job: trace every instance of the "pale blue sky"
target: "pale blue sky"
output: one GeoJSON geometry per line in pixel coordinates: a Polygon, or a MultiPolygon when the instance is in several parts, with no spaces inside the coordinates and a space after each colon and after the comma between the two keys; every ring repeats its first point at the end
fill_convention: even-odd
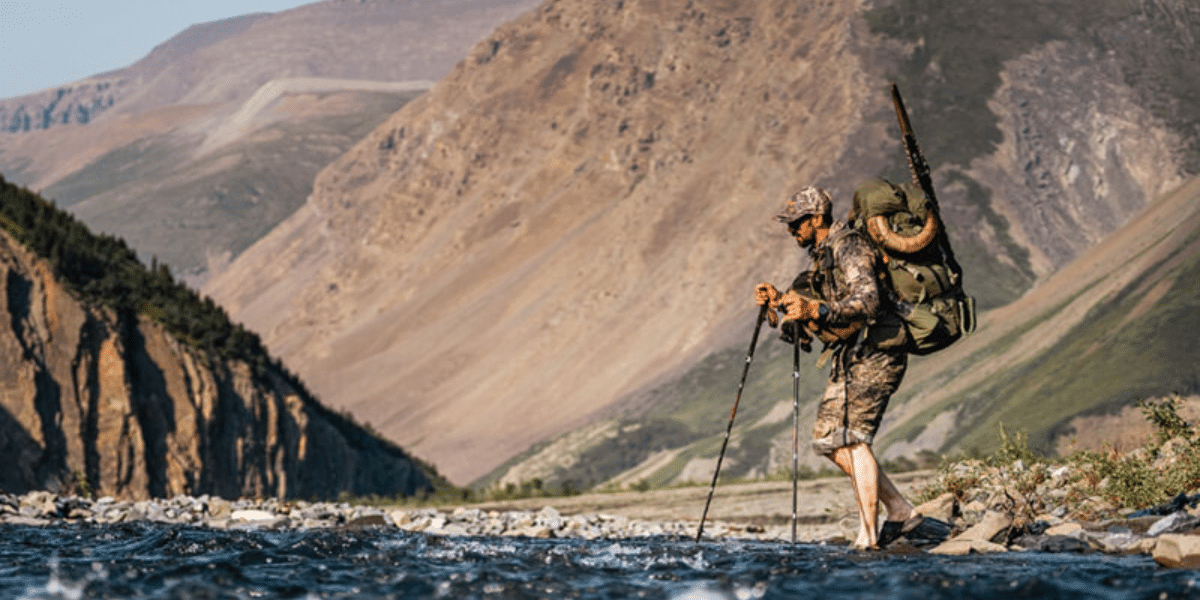
{"type": "Polygon", "coordinates": [[[143,57],[157,45],[192,25],[255,12],[276,12],[315,1],[313,0],[85,0],[0,0],[0,98],[19,96],[102,72],[124,67],[143,57]]]}

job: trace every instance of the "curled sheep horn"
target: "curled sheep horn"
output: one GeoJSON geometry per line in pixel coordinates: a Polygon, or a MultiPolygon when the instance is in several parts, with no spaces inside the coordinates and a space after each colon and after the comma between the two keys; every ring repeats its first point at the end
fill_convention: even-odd
{"type": "Polygon", "coordinates": [[[937,232],[937,220],[931,210],[927,216],[923,229],[913,237],[905,237],[891,230],[886,215],[878,215],[869,219],[867,223],[868,232],[874,240],[882,245],[888,250],[904,254],[910,254],[915,253],[925,248],[935,239],[937,232]]]}

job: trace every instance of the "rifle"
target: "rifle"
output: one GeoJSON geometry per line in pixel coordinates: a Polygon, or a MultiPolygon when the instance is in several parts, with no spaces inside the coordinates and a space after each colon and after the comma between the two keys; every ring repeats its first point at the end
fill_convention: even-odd
{"type": "Polygon", "coordinates": [[[899,123],[906,155],[912,177],[912,182],[923,191],[929,201],[931,209],[938,221],[937,243],[951,271],[961,276],[962,269],[957,262],[945,232],[944,223],[940,216],[940,210],[934,190],[929,167],[917,142],[897,84],[891,83],[891,94],[899,123]]]}

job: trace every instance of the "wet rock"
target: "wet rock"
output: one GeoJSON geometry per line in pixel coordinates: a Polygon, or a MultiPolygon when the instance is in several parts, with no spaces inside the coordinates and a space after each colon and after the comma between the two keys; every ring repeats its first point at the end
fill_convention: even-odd
{"type": "Polygon", "coordinates": [[[383,514],[363,514],[352,518],[346,522],[345,527],[350,528],[359,528],[383,526],[388,525],[388,521],[383,514]]]}
{"type": "Polygon", "coordinates": [[[1052,553],[1073,553],[1084,554],[1096,551],[1088,542],[1078,537],[1061,535],[1044,536],[1035,546],[1029,549],[1052,553]]]}
{"type": "Polygon", "coordinates": [[[56,496],[52,493],[44,491],[32,491],[23,496],[19,502],[18,513],[25,516],[31,517],[52,518],[58,515],[58,509],[56,505],[56,496]]]}
{"type": "Polygon", "coordinates": [[[1137,534],[1126,528],[1113,528],[1111,531],[1087,533],[1087,539],[1104,552],[1114,554],[1133,553],[1138,551],[1137,546],[1145,536],[1137,534]]]}
{"type": "Polygon", "coordinates": [[[932,517],[947,522],[951,522],[955,516],[957,501],[955,497],[952,493],[947,492],[925,503],[915,507],[914,512],[928,517],[932,517]]]}
{"type": "Polygon", "coordinates": [[[285,525],[288,521],[287,517],[263,510],[243,510],[234,510],[229,519],[230,525],[234,526],[243,525],[258,528],[275,529],[285,525]]]}
{"type": "Polygon", "coordinates": [[[207,503],[207,511],[210,518],[215,519],[225,519],[230,518],[232,511],[231,504],[226,500],[219,498],[214,498],[207,503]]]}
{"type": "Polygon", "coordinates": [[[562,522],[561,512],[551,506],[546,506],[538,513],[535,519],[535,523],[553,530],[561,528],[562,522]]]}
{"type": "Polygon", "coordinates": [[[1166,534],[1159,537],[1152,554],[1154,560],[1163,567],[1192,569],[1200,568],[1200,536],[1181,534],[1166,534]]]}
{"type": "Polygon", "coordinates": [[[971,554],[982,554],[1008,552],[1008,550],[1005,546],[988,541],[973,539],[960,539],[956,538],[945,542],[928,551],[933,554],[952,556],[961,556],[971,554]]]}
{"type": "Polygon", "coordinates": [[[504,536],[537,538],[542,539],[546,539],[554,537],[553,531],[549,527],[541,526],[531,526],[529,527],[507,531],[503,534],[504,536]]]}
{"type": "Polygon", "coordinates": [[[995,511],[987,511],[979,522],[954,538],[959,541],[984,541],[991,542],[1004,537],[1014,521],[1010,513],[995,511]]]}
{"type": "Polygon", "coordinates": [[[1155,522],[1147,531],[1147,535],[1156,536],[1167,533],[1178,533],[1191,530],[1200,524],[1200,517],[1195,517],[1184,511],[1180,511],[1171,514],[1155,522]]]}
{"type": "Polygon", "coordinates": [[[50,519],[36,518],[19,515],[10,516],[4,519],[5,524],[32,526],[43,526],[51,523],[50,519]]]}
{"type": "Polygon", "coordinates": [[[1083,529],[1082,525],[1076,522],[1066,522],[1061,524],[1050,527],[1044,532],[1044,535],[1049,536],[1075,536],[1084,530],[1083,529]]]}

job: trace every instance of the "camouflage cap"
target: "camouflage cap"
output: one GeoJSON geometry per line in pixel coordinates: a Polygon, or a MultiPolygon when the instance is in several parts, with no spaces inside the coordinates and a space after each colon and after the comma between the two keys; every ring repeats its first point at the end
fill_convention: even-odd
{"type": "Polygon", "coordinates": [[[830,195],[823,189],[813,186],[806,186],[796,193],[788,200],[783,211],[775,216],[777,220],[784,223],[790,223],[806,216],[813,215],[830,215],[832,208],[832,200],[830,195]]]}

